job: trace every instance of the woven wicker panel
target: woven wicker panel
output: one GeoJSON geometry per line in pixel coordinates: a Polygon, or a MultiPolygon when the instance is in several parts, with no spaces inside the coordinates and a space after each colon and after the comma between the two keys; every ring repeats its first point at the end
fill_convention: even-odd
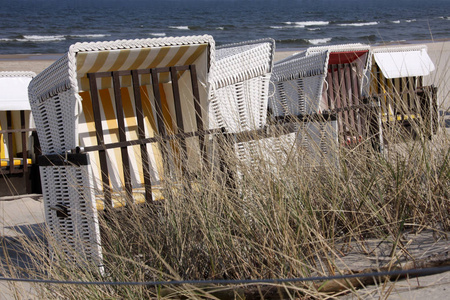
{"type": "Polygon", "coordinates": [[[260,76],[215,90],[211,100],[210,111],[210,128],[224,127],[227,132],[238,132],[248,130],[261,128],[266,122],[270,74],[260,76]]]}
{"type": "Polygon", "coordinates": [[[58,245],[58,252],[61,248],[68,259],[77,262],[84,263],[90,261],[100,265],[102,259],[102,255],[100,245],[100,236],[97,213],[88,181],[89,177],[89,168],[85,167],[63,166],[54,166],[44,167],[40,166],[40,171],[43,190],[44,202],[46,221],[55,243],[58,245]],[[63,217],[59,216],[56,209],[61,207],[67,208],[67,216],[63,217]]]}
{"type": "Polygon", "coordinates": [[[216,55],[216,66],[213,70],[212,85],[213,83],[215,89],[230,85],[272,72],[272,65],[275,47],[275,42],[271,39],[267,39],[265,40],[249,41],[241,43],[222,46],[217,48],[216,55]]]}
{"type": "Polygon", "coordinates": [[[42,102],[30,102],[42,151],[43,154],[48,154],[63,153],[68,150],[74,149],[78,143],[76,136],[76,105],[75,97],[70,89],[42,102]]]}
{"type": "MultiPolygon", "coordinates": [[[[239,160],[241,164],[248,167],[253,170],[263,168],[266,173],[277,174],[283,172],[284,167],[288,169],[292,167],[294,163],[306,167],[328,167],[339,168],[339,155],[337,121],[328,121],[326,122],[316,122],[298,123],[296,132],[276,137],[250,141],[236,144],[235,149],[239,160]]],[[[238,168],[238,175],[242,175],[241,174],[238,168]]]]}
{"type": "Polygon", "coordinates": [[[217,55],[220,59],[216,60],[216,68],[212,70],[212,87],[210,97],[209,115],[210,117],[210,128],[224,127],[227,132],[237,132],[261,128],[266,122],[270,76],[272,69],[272,62],[274,50],[274,44],[273,40],[247,42],[250,44],[239,44],[226,46],[217,50],[217,55]]]}
{"type": "Polygon", "coordinates": [[[280,116],[306,114],[317,113],[319,109],[320,98],[326,73],[327,52],[324,51],[305,56],[305,53],[300,53],[287,58],[275,64],[272,76],[273,85],[271,87],[269,106],[274,116],[280,116]]]}

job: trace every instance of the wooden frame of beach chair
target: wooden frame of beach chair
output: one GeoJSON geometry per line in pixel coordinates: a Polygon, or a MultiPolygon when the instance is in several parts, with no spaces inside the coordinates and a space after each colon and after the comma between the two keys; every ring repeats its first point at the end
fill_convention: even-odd
{"type": "Polygon", "coordinates": [[[433,86],[423,86],[423,77],[429,75],[435,68],[433,63],[427,53],[427,49],[426,45],[409,45],[403,46],[376,47],[371,50],[373,56],[371,70],[370,95],[381,103],[381,118],[384,130],[389,130],[395,124],[400,124],[403,129],[410,134],[411,138],[422,136],[426,137],[430,137],[437,132],[438,125],[437,88],[433,86]],[[417,121],[421,123],[416,126],[411,125],[417,121]],[[416,132],[420,125],[420,132],[416,132]]]}
{"type": "Polygon", "coordinates": [[[32,193],[32,184],[30,174],[32,164],[36,162],[35,152],[33,139],[34,125],[28,98],[28,86],[33,77],[37,75],[33,72],[23,71],[15,71],[13,72],[0,72],[0,155],[1,161],[0,174],[2,177],[2,181],[6,186],[2,188],[1,195],[9,195],[18,193],[32,193]],[[23,179],[24,183],[20,183],[12,177],[19,175],[23,179]]]}
{"type": "Polygon", "coordinates": [[[362,44],[347,44],[345,45],[338,45],[309,48],[306,52],[306,56],[323,51],[327,51],[327,59],[326,61],[327,71],[325,75],[323,88],[319,104],[319,112],[324,112],[335,113],[337,118],[340,145],[348,147],[354,147],[364,140],[371,139],[373,145],[378,149],[382,149],[382,130],[378,118],[377,105],[368,100],[369,93],[368,92],[369,76],[371,61],[370,46],[362,44]]]}
{"type": "Polygon", "coordinates": [[[207,112],[209,88],[209,71],[214,68],[214,41],[211,36],[199,36],[75,44],[69,48],[69,52],[33,80],[30,86],[31,104],[41,144],[43,155],[40,160],[40,167],[46,216],[46,221],[54,238],[72,260],[86,260],[102,265],[101,239],[98,221],[98,210],[107,210],[136,202],[149,201],[161,199],[160,186],[175,170],[186,171],[189,167],[207,159],[205,146],[208,124],[207,112]]]}
{"type": "Polygon", "coordinates": [[[334,165],[338,167],[337,145],[338,147],[337,123],[335,114],[321,111],[320,104],[327,69],[328,51],[318,51],[309,55],[305,52],[300,52],[275,63],[272,79],[273,84],[269,101],[269,109],[275,123],[282,123],[292,122],[296,123],[295,132],[280,139],[287,139],[281,144],[292,145],[293,139],[301,152],[303,163],[313,167],[334,165]]]}

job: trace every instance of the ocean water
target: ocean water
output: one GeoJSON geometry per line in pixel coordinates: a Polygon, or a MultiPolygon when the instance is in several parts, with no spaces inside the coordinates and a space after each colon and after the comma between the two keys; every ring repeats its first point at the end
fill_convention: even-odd
{"type": "Polygon", "coordinates": [[[65,53],[70,45],[78,42],[107,41],[121,39],[135,39],[170,36],[196,35],[209,34],[213,36],[217,45],[270,37],[276,40],[277,49],[284,48],[303,48],[316,45],[328,45],[344,43],[357,43],[377,44],[393,42],[405,42],[446,39],[450,39],[450,0],[32,0],[31,0],[0,0],[0,54],[65,53]]]}

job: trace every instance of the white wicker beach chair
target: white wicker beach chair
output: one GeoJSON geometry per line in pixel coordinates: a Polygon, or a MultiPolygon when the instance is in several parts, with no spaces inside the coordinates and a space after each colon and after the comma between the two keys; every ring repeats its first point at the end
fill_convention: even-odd
{"type": "MultiPolygon", "coordinates": [[[[31,137],[34,124],[28,98],[28,86],[33,77],[37,74],[33,72],[26,72],[16,71],[14,72],[0,72],[0,171],[0,175],[13,174],[22,174],[24,179],[27,192],[31,192],[31,188],[28,178],[31,164],[35,162],[33,147],[33,141],[31,137]]],[[[0,194],[7,194],[7,190],[15,193],[16,187],[3,186],[0,194]]],[[[2,180],[2,183],[8,184],[2,180]]]]}
{"type": "MultiPolygon", "coordinates": [[[[216,66],[213,70],[211,81],[210,108],[210,128],[222,128],[225,133],[237,133],[254,131],[263,128],[266,124],[270,80],[273,64],[273,59],[275,48],[275,42],[271,39],[265,39],[234,44],[218,47],[216,54],[216,66]]],[[[254,156],[264,141],[255,140],[244,142],[236,140],[235,149],[240,162],[255,166],[254,156]]]]}
{"type": "Polygon", "coordinates": [[[381,103],[381,119],[384,126],[389,123],[396,122],[408,127],[413,122],[421,120],[426,123],[423,133],[428,136],[435,134],[438,126],[438,118],[436,88],[431,86],[424,86],[423,81],[423,77],[429,75],[435,68],[433,63],[427,53],[427,47],[424,45],[409,45],[403,46],[374,47],[371,52],[373,56],[371,68],[370,94],[376,98],[381,103]]]}
{"type": "MultiPolygon", "coordinates": [[[[321,114],[320,107],[320,102],[327,71],[328,51],[318,51],[309,55],[305,52],[300,52],[275,63],[272,78],[273,84],[269,101],[269,108],[273,118],[276,122],[287,120],[297,123],[295,132],[278,138],[279,147],[291,147],[295,144],[304,164],[310,166],[337,165],[337,122],[329,116],[321,114]]],[[[281,154],[288,151],[280,151],[281,154]]]]}
{"type": "Polygon", "coordinates": [[[214,41],[211,36],[199,36],[88,43],[78,43],[70,47],[69,52],[32,80],[29,88],[31,107],[34,115],[43,154],[40,166],[47,224],[58,243],[72,259],[81,258],[101,265],[102,255],[97,210],[124,205],[124,201],[149,201],[162,199],[157,187],[169,174],[165,173],[164,163],[169,161],[168,156],[184,155],[193,160],[191,165],[198,165],[199,152],[204,153],[204,133],[198,134],[195,141],[185,139],[183,134],[195,131],[200,132],[208,127],[208,104],[209,72],[214,66],[214,41]],[[177,147],[163,138],[174,134],[180,135],[181,145],[177,147]],[[164,141],[168,144],[167,152],[162,151],[164,141]]]}

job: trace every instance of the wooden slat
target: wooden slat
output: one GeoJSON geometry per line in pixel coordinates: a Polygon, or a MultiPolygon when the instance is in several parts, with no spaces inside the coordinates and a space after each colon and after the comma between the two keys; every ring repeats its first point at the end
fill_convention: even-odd
{"type": "Polygon", "coordinates": [[[417,110],[415,106],[415,103],[412,96],[411,79],[411,77],[407,77],[406,80],[407,98],[407,100],[408,106],[412,114],[418,113],[417,112],[417,110]]]}
{"type": "MultiPolygon", "coordinates": [[[[136,115],[138,126],[138,136],[139,140],[145,139],[145,127],[142,101],[140,91],[139,76],[137,70],[133,70],[131,73],[132,75],[133,91],[135,102],[136,115]]],[[[140,146],[141,160],[143,172],[145,193],[145,199],[147,203],[153,201],[151,181],[150,172],[150,160],[146,144],[141,144],[140,146]]]]}
{"type": "MultiPolygon", "coordinates": [[[[172,84],[172,89],[174,102],[175,112],[175,118],[177,126],[176,133],[184,134],[185,130],[183,120],[183,116],[179,88],[178,77],[178,73],[176,67],[170,67],[170,72],[172,84]]],[[[182,174],[186,174],[187,154],[187,150],[186,141],[183,137],[178,140],[181,150],[179,154],[182,174]]]]}
{"type": "Polygon", "coordinates": [[[21,109],[20,113],[20,117],[21,129],[23,130],[21,134],[22,154],[23,170],[25,180],[26,188],[27,193],[31,193],[31,182],[28,180],[29,174],[27,146],[27,138],[25,130],[26,124],[25,115],[25,111],[21,109]]]}
{"type": "Polygon", "coordinates": [[[392,104],[392,99],[390,95],[392,94],[392,86],[387,78],[383,76],[384,82],[384,86],[387,94],[386,95],[386,102],[388,117],[388,122],[390,122],[391,115],[389,109],[390,109],[394,110],[392,112],[394,116],[395,114],[395,108],[392,104]]]}
{"type": "MultiPolygon", "coordinates": [[[[416,105],[417,110],[417,114],[420,115],[422,114],[422,106],[420,102],[420,97],[417,97],[416,93],[414,96],[415,107],[416,105]]],[[[413,86],[416,91],[419,85],[418,84],[418,82],[417,77],[413,76],[415,77],[412,77],[413,82],[413,86]]]]}
{"type": "Polygon", "coordinates": [[[18,129],[4,130],[0,130],[0,134],[7,134],[11,132],[12,133],[33,132],[37,131],[36,130],[36,128],[26,128],[22,129],[18,129]]]}
{"type": "MultiPolygon", "coordinates": [[[[357,108],[360,104],[359,98],[361,97],[359,87],[358,73],[353,70],[353,67],[357,67],[356,65],[352,66],[351,64],[350,67],[350,81],[352,93],[352,102],[357,108]]],[[[356,128],[356,132],[358,135],[358,139],[361,135],[362,137],[361,118],[361,110],[359,109],[355,109],[354,112],[355,124],[356,128]]]]}
{"type": "MultiPolygon", "coordinates": [[[[91,94],[91,98],[93,110],[97,141],[97,145],[104,146],[104,139],[102,125],[101,120],[100,105],[97,86],[96,77],[96,73],[87,74],[89,81],[91,94]]],[[[110,186],[108,169],[107,162],[106,151],[103,146],[99,151],[100,165],[102,174],[102,178],[105,207],[107,209],[112,208],[112,203],[110,186]]]]}
{"type": "MultiPolygon", "coordinates": [[[[158,73],[156,69],[151,69],[150,71],[152,83],[153,93],[155,103],[156,115],[156,120],[158,131],[159,137],[167,135],[168,130],[166,129],[166,125],[164,121],[164,118],[162,104],[161,95],[159,87],[159,82],[158,73]]],[[[163,166],[164,172],[168,172],[169,168],[168,161],[168,152],[169,147],[165,144],[163,140],[160,145],[160,149],[163,162],[163,166]]]]}
{"type": "Polygon", "coordinates": [[[163,141],[170,141],[180,139],[184,139],[204,135],[213,134],[217,134],[220,129],[216,128],[217,129],[213,129],[205,130],[201,132],[189,132],[181,134],[174,134],[170,135],[153,137],[149,138],[134,140],[123,142],[117,142],[100,145],[92,146],[88,146],[84,147],[84,152],[89,152],[98,151],[103,149],[105,150],[123,147],[124,146],[128,146],[141,145],[151,143],[155,143],[163,141]]]}
{"type": "MultiPolygon", "coordinates": [[[[350,69],[351,69],[350,64],[343,64],[344,80],[344,84],[347,101],[347,106],[352,107],[353,105],[353,94],[350,69]]],[[[356,130],[355,115],[355,109],[352,109],[348,111],[348,112],[350,124],[350,131],[349,129],[351,135],[355,135],[356,130]]]]}
{"type": "MultiPolygon", "coordinates": [[[[332,65],[331,68],[332,74],[333,88],[335,103],[335,108],[338,109],[342,108],[341,99],[339,89],[339,71],[336,65],[332,65]]],[[[343,140],[343,134],[344,130],[343,127],[343,114],[340,110],[338,113],[337,123],[338,121],[340,139],[343,140]]]]}
{"type": "MultiPolygon", "coordinates": [[[[190,68],[191,82],[194,100],[194,105],[196,113],[196,117],[197,131],[201,133],[204,129],[204,125],[201,105],[201,101],[198,87],[197,74],[196,70],[195,65],[191,65],[190,68]]],[[[199,135],[199,145],[201,153],[205,166],[207,165],[208,161],[207,153],[204,140],[205,140],[205,135],[199,135]]]]}
{"type": "Polygon", "coordinates": [[[8,143],[7,145],[8,149],[9,161],[9,173],[11,174],[15,173],[14,162],[13,143],[13,133],[11,132],[12,128],[12,115],[11,111],[7,111],[6,113],[7,119],[7,128],[9,131],[7,134],[7,139],[8,143]]]}
{"type": "MultiPolygon", "coordinates": [[[[179,90],[178,77],[178,73],[176,68],[171,66],[170,71],[172,83],[172,88],[174,101],[177,129],[177,133],[181,133],[181,134],[185,132],[184,127],[182,110],[180,94],[179,90]]],[[[182,156],[183,156],[187,153],[186,144],[185,140],[181,138],[180,143],[182,151],[182,156]]]]}
{"type": "Polygon", "coordinates": [[[161,96],[159,86],[158,72],[157,71],[153,69],[151,72],[152,84],[154,97],[155,99],[155,104],[157,121],[158,133],[163,136],[167,134],[164,121],[162,107],[161,96]]]}
{"type": "MultiPolygon", "coordinates": [[[[348,106],[347,99],[347,94],[345,88],[345,75],[343,67],[339,63],[338,68],[339,87],[339,91],[341,99],[341,107],[344,108],[348,106]]],[[[349,114],[347,110],[343,110],[343,119],[344,129],[343,127],[344,141],[348,140],[347,139],[347,132],[350,126],[349,121],[349,114]]]]}
{"type": "MultiPolygon", "coordinates": [[[[119,139],[120,142],[126,142],[125,123],[122,99],[121,93],[120,80],[118,72],[112,72],[113,82],[113,86],[115,102],[116,114],[116,118],[118,123],[119,139]]],[[[123,169],[123,174],[125,190],[127,196],[127,200],[131,202],[132,196],[132,188],[130,168],[130,164],[127,146],[121,146],[121,153],[123,169]]]]}
{"type": "Polygon", "coordinates": [[[327,97],[328,107],[330,110],[335,109],[334,89],[334,88],[332,76],[332,72],[327,71],[327,85],[328,83],[327,97]]]}

